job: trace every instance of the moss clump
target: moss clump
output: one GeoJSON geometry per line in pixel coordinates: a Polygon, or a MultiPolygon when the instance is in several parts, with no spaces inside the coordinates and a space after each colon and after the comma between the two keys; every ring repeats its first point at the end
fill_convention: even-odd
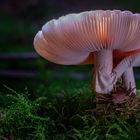
{"type": "MultiPolygon", "coordinates": [[[[45,96],[40,96],[32,99],[27,91],[23,93],[16,93],[15,91],[11,94],[3,94],[2,92],[0,98],[4,98],[8,101],[4,106],[0,105],[1,108],[0,113],[0,139],[25,140],[47,140],[83,140],[92,139],[99,140],[97,139],[104,140],[121,140],[119,139],[128,140],[135,140],[140,139],[139,131],[140,125],[140,108],[135,109],[135,104],[139,105],[139,100],[135,97],[131,98],[127,101],[121,104],[113,105],[112,100],[110,101],[108,97],[106,98],[109,103],[107,109],[107,105],[104,112],[99,116],[95,110],[97,110],[96,103],[97,99],[94,93],[87,88],[86,90],[84,85],[82,90],[82,87],[72,92],[72,88],[69,92],[58,90],[54,93],[44,88],[46,92],[45,96]]],[[[41,89],[39,95],[43,94],[41,89]]]]}

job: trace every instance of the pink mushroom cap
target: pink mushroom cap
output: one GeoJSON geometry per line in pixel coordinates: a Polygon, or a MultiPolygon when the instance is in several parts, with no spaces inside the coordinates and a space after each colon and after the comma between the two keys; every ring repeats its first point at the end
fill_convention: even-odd
{"type": "Polygon", "coordinates": [[[43,57],[48,60],[58,64],[70,65],[83,64],[90,64],[94,63],[93,52],[98,51],[102,51],[100,50],[107,49],[114,50],[115,54],[115,57],[123,56],[124,57],[132,54],[136,52],[140,51],[140,41],[139,37],[140,33],[140,14],[134,14],[129,11],[112,10],[97,10],[93,11],[83,12],[79,14],[71,14],[61,17],[56,20],[54,19],[48,22],[43,26],[42,30],[37,33],[34,40],[34,46],[37,52],[43,57]]]}

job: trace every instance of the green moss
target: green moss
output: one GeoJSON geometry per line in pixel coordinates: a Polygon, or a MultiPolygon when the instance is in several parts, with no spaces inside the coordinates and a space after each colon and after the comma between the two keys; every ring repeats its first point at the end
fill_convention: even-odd
{"type": "Polygon", "coordinates": [[[42,86],[36,87],[36,92],[37,96],[33,99],[26,89],[23,93],[18,93],[11,89],[6,87],[9,94],[5,93],[1,93],[0,100],[2,101],[0,105],[1,110],[0,113],[0,138],[8,138],[12,137],[16,139],[25,140],[32,140],[36,139],[43,140],[49,139],[50,140],[87,140],[87,139],[91,140],[95,139],[96,140],[100,139],[101,140],[118,140],[122,139],[127,140],[136,140],[140,138],[139,134],[140,120],[139,113],[140,115],[140,110],[134,113],[132,117],[125,116],[122,114],[117,115],[113,112],[110,114],[103,117],[97,118],[95,114],[91,112],[86,112],[86,110],[91,109],[95,109],[95,104],[94,100],[96,95],[90,90],[86,83],[80,83],[80,88],[75,85],[76,89],[71,85],[67,86],[67,90],[63,90],[59,84],[58,88],[55,88],[59,82],[49,87],[42,86]],[[2,103],[7,102],[4,104],[2,103]]]}

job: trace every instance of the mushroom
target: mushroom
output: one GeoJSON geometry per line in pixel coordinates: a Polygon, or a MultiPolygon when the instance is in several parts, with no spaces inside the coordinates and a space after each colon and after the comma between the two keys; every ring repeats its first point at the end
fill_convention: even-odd
{"type": "Polygon", "coordinates": [[[71,14],[61,17],[58,20],[54,19],[48,22],[43,26],[42,30],[37,33],[34,40],[34,46],[37,52],[43,57],[48,60],[58,64],[68,65],[89,64],[94,64],[94,74],[93,83],[95,91],[99,93],[107,94],[111,92],[118,79],[123,75],[126,88],[128,88],[130,83],[135,87],[135,84],[132,67],[140,66],[140,45],[139,47],[140,41],[139,37],[140,33],[140,14],[134,14],[129,11],[112,10],[97,10],[95,11],[91,11],[83,12],[79,14],[71,14]],[[122,58],[118,63],[113,66],[113,60],[118,58],[122,58]]]}
{"type": "MultiPolygon", "coordinates": [[[[123,84],[126,90],[128,91],[129,89],[129,94],[131,95],[132,94],[136,95],[136,85],[134,77],[133,67],[131,67],[127,69],[122,75],[123,84]]],[[[113,52],[114,59],[113,63],[114,61],[114,67],[117,66],[117,65],[120,61],[124,59],[125,58],[120,55],[118,58],[118,56],[119,52],[117,55],[116,51],[114,54],[113,52]]]]}

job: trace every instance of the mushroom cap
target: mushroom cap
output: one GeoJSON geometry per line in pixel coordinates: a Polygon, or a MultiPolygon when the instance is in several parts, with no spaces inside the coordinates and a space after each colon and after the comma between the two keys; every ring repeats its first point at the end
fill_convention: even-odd
{"type": "Polygon", "coordinates": [[[115,52],[115,57],[124,57],[135,53],[136,52],[140,51],[140,41],[139,37],[140,33],[140,14],[134,14],[130,11],[110,10],[97,10],[95,11],[90,11],[84,12],[77,14],[71,14],[61,17],[56,20],[54,19],[48,22],[43,26],[42,30],[37,33],[34,39],[34,46],[37,52],[43,57],[48,60],[58,64],[70,65],[83,64],[90,64],[94,63],[94,59],[93,55],[95,51],[100,51],[104,49],[110,49],[115,52]]]}

